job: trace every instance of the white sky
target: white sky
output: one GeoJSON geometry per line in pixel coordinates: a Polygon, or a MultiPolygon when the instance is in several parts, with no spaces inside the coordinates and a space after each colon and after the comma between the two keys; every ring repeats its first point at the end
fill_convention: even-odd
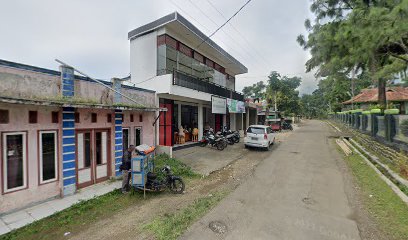
{"type": "MultiPolygon", "coordinates": [[[[129,42],[126,35],[129,31],[172,12],[177,11],[207,35],[211,33],[226,20],[207,2],[211,2],[227,19],[248,0],[187,0],[64,0],[14,0],[10,1],[2,0],[0,11],[0,59],[53,69],[58,69],[58,64],[53,59],[58,58],[82,70],[92,76],[101,79],[109,79],[113,77],[123,77],[129,75],[129,42]]],[[[262,80],[266,81],[266,76],[273,70],[285,75],[302,77],[303,82],[300,88],[301,93],[309,93],[315,89],[317,82],[311,73],[306,74],[304,64],[309,55],[296,42],[297,35],[305,33],[304,20],[311,17],[308,0],[253,0],[231,21],[233,28],[229,23],[211,39],[248,67],[249,73],[237,77],[236,90],[241,91],[243,87],[262,80]]]]}

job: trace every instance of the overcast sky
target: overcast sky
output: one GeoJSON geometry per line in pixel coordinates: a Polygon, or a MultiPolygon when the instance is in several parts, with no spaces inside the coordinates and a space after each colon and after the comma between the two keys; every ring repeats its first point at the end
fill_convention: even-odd
{"type": "MultiPolygon", "coordinates": [[[[109,79],[113,77],[123,77],[129,75],[129,42],[126,34],[131,30],[177,10],[203,32],[208,35],[226,20],[209,4],[212,3],[227,19],[248,0],[71,0],[38,0],[32,1],[22,0],[2,1],[0,11],[0,59],[53,69],[58,69],[58,64],[53,59],[58,58],[82,70],[92,76],[101,79],[109,79]]],[[[274,70],[285,75],[302,77],[303,82],[300,88],[301,93],[309,93],[315,89],[317,83],[312,74],[306,74],[304,64],[309,55],[296,42],[297,35],[305,32],[303,23],[306,18],[310,18],[309,0],[253,0],[231,21],[232,25],[228,24],[212,38],[217,43],[249,68],[249,73],[237,77],[236,88],[240,92],[243,87],[267,78],[268,73],[274,70]]]]}

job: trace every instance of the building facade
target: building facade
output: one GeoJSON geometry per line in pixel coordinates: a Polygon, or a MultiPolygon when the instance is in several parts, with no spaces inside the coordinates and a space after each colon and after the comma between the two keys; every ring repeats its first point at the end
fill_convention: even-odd
{"type": "Polygon", "coordinates": [[[181,126],[188,131],[198,127],[199,133],[199,139],[201,139],[204,129],[209,126],[219,131],[222,126],[228,126],[233,130],[243,130],[245,122],[244,116],[245,108],[243,95],[235,91],[235,75],[247,73],[247,68],[210,39],[178,13],[175,12],[131,31],[128,35],[130,42],[130,56],[131,82],[141,87],[157,91],[157,101],[160,107],[164,107],[169,110],[160,116],[158,128],[159,135],[158,140],[160,145],[173,146],[176,142],[175,137],[181,126]]]}
{"type": "Polygon", "coordinates": [[[152,125],[158,110],[155,106],[155,91],[122,85],[116,81],[103,83],[136,100],[138,105],[120,96],[114,96],[112,91],[88,78],[76,76],[72,68],[63,66],[57,71],[0,60],[0,134],[1,138],[0,161],[1,168],[0,175],[0,214],[8,212],[57,197],[73,194],[79,189],[120,175],[119,167],[121,163],[123,149],[127,148],[130,144],[139,145],[143,143],[154,145],[154,129],[152,125]]]}
{"type": "MultiPolygon", "coordinates": [[[[378,88],[368,88],[366,89],[362,89],[361,92],[352,98],[342,103],[343,105],[342,110],[348,110],[362,108],[360,109],[368,110],[378,104],[378,88]]],[[[386,88],[386,97],[388,108],[395,108],[399,109],[400,114],[408,114],[408,88],[400,86],[391,86],[386,88]]]]}

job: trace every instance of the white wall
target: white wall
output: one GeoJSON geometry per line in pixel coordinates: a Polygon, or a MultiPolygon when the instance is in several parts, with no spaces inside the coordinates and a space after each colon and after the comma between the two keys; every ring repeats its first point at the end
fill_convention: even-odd
{"type": "MultiPolygon", "coordinates": [[[[147,34],[137,38],[130,41],[130,60],[131,82],[136,83],[140,82],[157,75],[157,34],[154,30],[154,32],[147,34]]],[[[138,87],[140,85],[135,85],[138,87]]]]}
{"type": "Polygon", "coordinates": [[[172,74],[165,74],[167,75],[163,75],[157,76],[144,82],[135,85],[135,87],[137,87],[152,90],[159,94],[162,93],[170,93],[170,91],[172,83],[172,74]]]}
{"type": "Polygon", "coordinates": [[[183,87],[175,85],[171,85],[171,89],[170,93],[176,95],[200,100],[207,101],[211,102],[211,94],[183,87]]]}

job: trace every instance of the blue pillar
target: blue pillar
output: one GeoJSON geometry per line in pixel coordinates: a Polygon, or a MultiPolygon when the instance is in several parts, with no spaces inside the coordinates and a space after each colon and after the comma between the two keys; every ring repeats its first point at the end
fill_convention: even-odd
{"type": "Polygon", "coordinates": [[[122,128],[122,110],[115,110],[115,176],[119,176],[122,174],[119,168],[122,162],[123,149],[122,128]]]}
{"type": "MultiPolygon", "coordinates": [[[[62,173],[63,181],[63,196],[74,194],[76,190],[76,164],[75,160],[76,156],[75,124],[75,109],[71,107],[63,107],[62,112],[62,165],[63,175],[62,173]]],[[[61,72],[62,92],[62,97],[70,98],[74,96],[74,72],[73,68],[62,66],[60,68],[61,72]]]]}

